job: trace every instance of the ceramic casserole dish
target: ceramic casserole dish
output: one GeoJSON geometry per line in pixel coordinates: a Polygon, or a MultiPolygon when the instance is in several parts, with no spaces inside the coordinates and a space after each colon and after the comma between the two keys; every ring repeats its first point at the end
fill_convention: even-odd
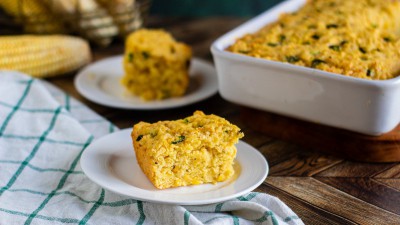
{"type": "Polygon", "coordinates": [[[267,24],[276,21],[281,13],[297,11],[306,1],[304,0],[288,0],[278,5],[222,36],[212,44],[211,49],[217,71],[219,83],[219,91],[224,99],[242,105],[288,116],[316,123],[335,127],[370,135],[379,135],[390,131],[396,127],[400,121],[400,77],[387,80],[369,80],[340,75],[319,70],[290,64],[251,57],[226,51],[227,47],[233,44],[235,40],[249,33],[255,32],[267,24]]]}

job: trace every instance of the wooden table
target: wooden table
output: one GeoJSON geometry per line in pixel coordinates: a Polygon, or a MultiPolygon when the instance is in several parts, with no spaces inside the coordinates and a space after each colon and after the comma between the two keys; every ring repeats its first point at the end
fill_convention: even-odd
{"type": "MultiPolygon", "coordinates": [[[[252,129],[240,119],[241,107],[223,100],[218,94],[202,102],[176,109],[149,111],[119,110],[97,105],[86,100],[79,95],[73,85],[73,76],[62,77],[50,79],[50,81],[86,104],[121,128],[127,128],[141,120],[151,122],[182,118],[192,114],[196,110],[202,110],[208,114],[212,113],[226,118],[241,127],[245,134],[243,140],[255,147],[266,157],[270,167],[269,175],[263,184],[255,190],[259,192],[264,192],[278,197],[288,205],[307,224],[400,224],[400,163],[386,163],[380,164],[355,162],[332,156],[300,147],[290,143],[268,137],[252,129]]],[[[190,44],[194,51],[194,56],[212,61],[211,54],[209,48],[213,40],[244,21],[243,19],[228,18],[180,19],[151,18],[148,24],[149,27],[162,27],[173,33],[176,38],[190,44]]],[[[98,60],[102,58],[123,53],[123,43],[117,43],[105,49],[94,49],[94,59],[98,60]]]]}

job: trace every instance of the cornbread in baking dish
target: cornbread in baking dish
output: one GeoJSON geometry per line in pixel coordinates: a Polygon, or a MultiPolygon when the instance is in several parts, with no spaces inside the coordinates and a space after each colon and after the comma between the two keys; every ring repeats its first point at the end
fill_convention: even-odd
{"type": "Polygon", "coordinates": [[[390,79],[399,75],[400,69],[400,1],[394,0],[359,0],[355,1],[343,0],[308,0],[306,4],[296,12],[282,14],[277,21],[264,27],[255,33],[246,35],[238,40],[226,50],[232,52],[260,58],[320,69],[326,71],[360,78],[380,80],[390,79]]]}
{"type": "Polygon", "coordinates": [[[131,135],[137,160],[139,165],[144,173],[156,188],[163,189],[173,187],[210,183],[225,181],[234,174],[233,163],[237,150],[234,146],[243,135],[239,128],[223,118],[213,115],[206,115],[201,111],[196,111],[193,115],[186,118],[174,121],[161,121],[153,124],[142,122],[135,124],[131,135]]]}
{"type": "Polygon", "coordinates": [[[140,97],[144,100],[157,100],[180,96],[184,95],[189,83],[189,77],[188,73],[190,61],[192,55],[191,48],[185,44],[175,41],[173,37],[167,32],[163,30],[157,29],[152,30],[148,29],[141,29],[134,32],[127,37],[123,62],[125,74],[122,78],[121,82],[129,92],[140,97]]]}

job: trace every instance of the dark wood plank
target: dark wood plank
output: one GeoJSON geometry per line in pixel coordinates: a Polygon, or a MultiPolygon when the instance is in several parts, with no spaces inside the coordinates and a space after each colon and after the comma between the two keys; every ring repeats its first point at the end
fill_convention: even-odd
{"type": "Polygon", "coordinates": [[[272,138],[271,138],[260,132],[255,131],[247,126],[243,121],[241,118],[239,113],[236,107],[236,112],[225,115],[221,115],[226,118],[232,123],[238,126],[244,134],[244,137],[241,139],[256,148],[257,148],[268,142],[272,141],[272,138]]]}
{"type": "Polygon", "coordinates": [[[330,212],[343,217],[360,224],[369,224],[373,225],[380,224],[400,224],[400,215],[388,211],[359,199],[315,179],[311,177],[270,177],[266,179],[266,183],[288,192],[290,194],[330,212]]]}
{"type": "Polygon", "coordinates": [[[400,191],[400,164],[396,164],[390,168],[374,176],[374,179],[379,182],[395,189],[399,191],[400,191]]]}
{"type": "Polygon", "coordinates": [[[400,125],[394,130],[386,134],[379,136],[370,136],[339,129],[318,124],[299,120],[274,114],[259,110],[247,108],[243,107],[241,111],[244,118],[251,127],[268,135],[276,138],[292,142],[305,147],[310,148],[340,157],[358,161],[375,162],[400,162],[400,125]]]}
{"type": "Polygon", "coordinates": [[[252,129],[244,129],[243,132],[245,136],[241,139],[256,148],[260,148],[259,147],[272,141],[273,139],[259,132],[251,130],[252,129]]]}
{"type": "Polygon", "coordinates": [[[393,166],[389,169],[380,173],[380,174],[375,175],[375,178],[395,178],[400,179],[400,164],[395,164],[397,165],[393,166]]]}
{"type": "Polygon", "coordinates": [[[388,186],[397,190],[400,191],[400,179],[383,179],[375,178],[376,181],[388,186]]]}
{"type": "Polygon", "coordinates": [[[358,162],[344,161],[340,163],[315,175],[315,176],[324,177],[372,177],[376,174],[378,174],[392,167],[397,164],[389,163],[366,163],[358,162]]]}
{"type": "MultiPolygon", "coordinates": [[[[302,220],[305,224],[310,225],[324,225],[328,224],[332,225],[339,224],[337,225],[357,224],[345,218],[332,213],[292,195],[287,192],[280,189],[267,183],[262,184],[264,185],[259,186],[256,190],[257,191],[270,194],[277,197],[291,208],[302,220]]],[[[269,179],[275,179],[273,178],[266,178],[269,179]]]]}
{"type": "Polygon", "coordinates": [[[319,153],[306,151],[298,154],[293,157],[289,158],[289,159],[271,167],[270,172],[271,176],[311,176],[317,173],[333,166],[343,161],[342,160],[334,157],[330,156],[323,155],[319,153]]]}
{"type": "Polygon", "coordinates": [[[251,130],[253,129],[249,129],[246,123],[243,122],[240,116],[240,114],[237,110],[239,109],[237,108],[235,108],[234,112],[227,114],[222,116],[229,117],[229,122],[233,123],[243,130],[251,130]]]}
{"type": "Polygon", "coordinates": [[[268,162],[270,167],[271,167],[290,158],[295,157],[302,149],[292,144],[288,143],[274,139],[259,147],[258,149],[266,158],[268,162]]]}
{"type": "Polygon", "coordinates": [[[240,116],[240,113],[239,113],[236,108],[236,111],[227,115],[222,115],[226,118],[232,123],[238,126],[244,134],[244,136],[242,140],[255,147],[259,147],[268,142],[272,141],[272,138],[271,138],[260,132],[255,131],[247,126],[247,124],[243,122],[243,121],[240,116]]]}
{"type": "Polygon", "coordinates": [[[355,197],[377,206],[393,213],[400,214],[400,191],[394,189],[378,182],[371,178],[358,178],[318,177],[316,179],[330,186],[334,187],[355,197]]]}

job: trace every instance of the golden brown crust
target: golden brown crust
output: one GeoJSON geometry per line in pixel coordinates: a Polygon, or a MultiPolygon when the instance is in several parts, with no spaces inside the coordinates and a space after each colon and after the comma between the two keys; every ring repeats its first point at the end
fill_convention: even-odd
{"type": "Polygon", "coordinates": [[[207,183],[214,183],[226,180],[234,174],[233,165],[233,161],[236,155],[236,149],[234,145],[243,135],[238,127],[232,124],[220,117],[213,115],[206,115],[200,111],[196,111],[193,116],[188,117],[184,119],[173,121],[161,121],[153,124],[141,122],[134,125],[132,133],[132,139],[138,163],[144,173],[155,186],[160,189],[174,187],[207,183]]]}
{"type": "Polygon", "coordinates": [[[192,53],[190,47],[182,43],[175,41],[171,35],[165,31],[161,30],[156,30],[142,29],[133,33],[127,38],[126,42],[124,58],[124,67],[125,73],[121,81],[125,88],[131,93],[140,97],[144,100],[156,100],[180,96],[184,95],[189,83],[189,66],[192,53]]]}
{"type": "Polygon", "coordinates": [[[396,77],[399,73],[400,49],[400,2],[389,0],[359,0],[355,1],[343,0],[309,0],[304,7],[293,13],[281,15],[278,21],[268,25],[253,34],[248,34],[236,41],[228,50],[236,53],[303,66],[315,68],[339,74],[361,78],[382,80],[396,77]]]}

